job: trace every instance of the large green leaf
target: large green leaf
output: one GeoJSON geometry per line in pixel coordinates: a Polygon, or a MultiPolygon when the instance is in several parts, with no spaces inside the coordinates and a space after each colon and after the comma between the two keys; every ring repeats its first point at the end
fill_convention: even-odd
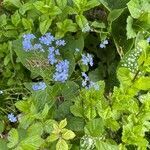
{"type": "Polygon", "coordinates": [[[150,8],[149,10],[150,6],[150,0],[129,0],[131,1],[127,4],[128,6],[128,8],[130,12],[132,17],[135,18],[139,18],[141,14],[143,14],[145,12],[150,12],[150,8]]]}
{"type": "Polygon", "coordinates": [[[98,0],[109,10],[118,9],[125,8],[127,3],[130,1],[128,0],[98,0]]]}
{"type": "Polygon", "coordinates": [[[119,150],[119,147],[117,145],[113,145],[109,143],[100,141],[97,140],[96,142],[96,146],[97,150],[119,150]]]}

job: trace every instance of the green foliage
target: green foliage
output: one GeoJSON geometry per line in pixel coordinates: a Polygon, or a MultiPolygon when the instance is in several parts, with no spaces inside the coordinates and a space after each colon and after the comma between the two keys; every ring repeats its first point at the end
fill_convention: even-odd
{"type": "Polygon", "coordinates": [[[62,150],[145,150],[149,149],[150,135],[150,50],[150,0],[37,0],[27,0],[23,1],[17,0],[3,0],[0,4],[0,103],[0,150],[62,150]],[[51,46],[55,45],[55,49],[59,49],[60,53],[58,57],[58,63],[62,60],[68,60],[69,64],[67,80],[64,82],[55,82],[53,78],[57,63],[51,66],[48,58],[49,50],[49,46],[43,46],[44,51],[30,50],[26,52],[23,48],[23,34],[33,33],[38,38],[32,41],[34,45],[41,36],[50,33],[56,37],[51,46]],[[93,65],[84,63],[84,55],[89,55],[93,57],[93,65]],[[55,42],[62,37],[66,44],[60,48],[55,42]],[[45,82],[45,88],[39,89],[35,89],[32,87],[41,82],[45,82]],[[8,117],[12,112],[17,121],[12,122],[12,118],[8,117]],[[96,84],[100,88],[90,87],[91,83],[96,84]],[[88,79],[83,75],[83,71],[88,75],[88,79]],[[86,80],[86,87],[84,80],[86,80]]]}

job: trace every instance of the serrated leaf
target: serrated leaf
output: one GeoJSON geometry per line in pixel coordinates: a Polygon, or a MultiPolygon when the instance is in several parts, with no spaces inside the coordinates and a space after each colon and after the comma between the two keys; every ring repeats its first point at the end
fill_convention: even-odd
{"type": "Polygon", "coordinates": [[[59,124],[59,128],[62,129],[67,125],[67,120],[66,119],[62,120],[59,124]]]}
{"type": "Polygon", "coordinates": [[[14,26],[17,26],[19,23],[21,19],[20,20],[20,16],[17,10],[11,17],[11,20],[14,26]]]}
{"type": "Polygon", "coordinates": [[[51,25],[52,21],[52,19],[46,19],[48,20],[40,21],[40,25],[39,26],[41,34],[45,34],[47,32],[51,25]]]}
{"type": "Polygon", "coordinates": [[[135,18],[139,18],[142,13],[146,12],[150,12],[150,8],[149,10],[150,6],[150,0],[130,0],[130,1],[127,5],[132,17],[135,18]]]}
{"type": "Polygon", "coordinates": [[[57,142],[56,146],[56,150],[68,150],[68,145],[65,140],[61,139],[57,142]]]}
{"type": "Polygon", "coordinates": [[[62,129],[61,134],[62,132],[62,138],[66,140],[69,140],[74,138],[75,137],[75,133],[73,131],[66,129],[62,129]]]}
{"type": "Polygon", "coordinates": [[[47,139],[48,142],[52,142],[56,141],[59,137],[57,134],[53,133],[51,133],[49,137],[47,139]]]}
{"type": "Polygon", "coordinates": [[[18,132],[16,129],[12,128],[8,134],[8,139],[9,143],[7,144],[8,148],[12,148],[17,145],[19,141],[19,137],[18,132]]]}
{"type": "Polygon", "coordinates": [[[106,142],[98,141],[97,139],[96,144],[96,146],[97,150],[119,150],[119,147],[117,145],[113,145],[106,142]]]}

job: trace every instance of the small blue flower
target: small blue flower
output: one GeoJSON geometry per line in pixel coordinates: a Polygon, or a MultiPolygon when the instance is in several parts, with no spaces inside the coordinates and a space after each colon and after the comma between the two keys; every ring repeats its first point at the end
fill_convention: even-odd
{"type": "Polygon", "coordinates": [[[33,47],[31,41],[32,40],[36,38],[33,34],[26,34],[22,36],[24,37],[23,38],[22,45],[23,43],[23,48],[25,51],[29,51],[33,49],[33,47]]]}
{"type": "Polygon", "coordinates": [[[57,46],[65,46],[66,44],[65,40],[57,40],[56,43],[57,46]]]}
{"type": "Polygon", "coordinates": [[[106,46],[104,44],[100,44],[100,48],[106,48],[106,46]]]}
{"type": "Polygon", "coordinates": [[[41,44],[35,44],[33,47],[33,49],[42,51],[43,52],[44,52],[43,48],[41,44]]]}
{"type": "Polygon", "coordinates": [[[53,76],[53,80],[56,81],[64,82],[68,79],[69,65],[69,61],[67,60],[63,60],[65,61],[60,61],[56,66],[56,70],[55,68],[56,71],[54,75],[53,76]]]}
{"type": "Polygon", "coordinates": [[[103,44],[106,45],[108,44],[108,40],[107,39],[103,41],[103,44]]]}
{"type": "Polygon", "coordinates": [[[106,45],[109,43],[107,39],[106,39],[101,43],[100,43],[99,47],[102,48],[106,48],[106,45]]]}
{"type": "Polygon", "coordinates": [[[147,40],[148,43],[150,43],[150,37],[148,37],[147,40]]]}
{"type": "Polygon", "coordinates": [[[87,57],[85,54],[82,54],[82,59],[81,59],[83,64],[86,65],[90,64],[90,66],[93,66],[93,59],[92,55],[88,54],[87,53],[87,57]]]}
{"type": "Polygon", "coordinates": [[[59,49],[56,49],[55,52],[56,55],[60,55],[59,49]]]}
{"type": "Polygon", "coordinates": [[[45,83],[44,82],[40,82],[35,84],[32,86],[32,89],[35,91],[41,90],[45,90],[46,86],[47,87],[45,83]]]}
{"type": "MultiPolygon", "coordinates": [[[[55,56],[56,52],[55,54],[55,48],[53,47],[49,47],[49,51],[48,58],[50,64],[52,65],[58,62],[57,61],[57,60],[55,56]]],[[[57,51],[57,53],[58,53],[58,52],[57,51]]]]}
{"type": "Polygon", "coordinates": [[[8,117],[9,121],[14,123],[17,122],[17,117],[15,117],[13,113],[9,113],[11,114],[8,114],[8,117]]]}
{"type": "Polygon", "coordinates": [[[46,33],[46,34],[39,38],[39,41],[43,44],[44,44],[48,46],[52,44],[52,43],[55,39],[53,35],[50,34],[52,33],[46,33]]]}
{"type": "Polygon", "coordinates": [[[88,81],[89,79],[89,78],[85,72],[82,72],[82,78],[83,76],[85,80],[88,81]]]}

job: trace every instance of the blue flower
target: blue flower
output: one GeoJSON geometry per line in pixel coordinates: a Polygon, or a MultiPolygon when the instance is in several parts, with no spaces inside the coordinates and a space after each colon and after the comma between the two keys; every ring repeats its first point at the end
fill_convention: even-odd
{"type": "Polygon", "coordinates": [[[150,43],[150,37],[148,37],[147,40],[148,43],[150,43]]]}
{"type": "Polygon", "coordinates": [[[93,66],[93,59],[92,55],[88,54],[87,53],[87,57],[85,54],[82,54],[82,59],[81,59],[83,64],[86,65],[90,64],[90,66],[93,66]]]}
{"type": "Polygon", "coordinates": [[[29,51],[33,49],[33,47],[31,41],[32,40],[36,38],[33,34],[26,34],[22,36],[24,37],[23,38],[22,45],[23,43],[23,48],[25,51],[29,51]]]}
{"type": "Polygon", "coordinates": [[[33,47],[33,49],[42,51],[43,52],[44,51],[42,45],[40,44],[35,44],[33,47]]]}
{"type": "Polygon", "coordinates": [[[57,46],[65,46],[66,44],[65,40],[57,40],[56,43],[57,46]]]}
{"type": "Polygon", "coordinates": [[[69,61],[67,60],[63,60],[65,61],[60,61],[56,66],[56,70],[55,68],[56,71],[54,75],[53,76],[53,80],[56,81],[65,82],[68,78],[69,65],[69,61]]]}
{"type": "Polygon", "coordinates": [[[41,90],[45,90],[46,86],[47,87],[45,83],[44,82],[40,82],[35,84],[32,86],[32,89],[35,91],[41,90]]]}
{"type": "Polygon", "coordinates": [[[9,113],[11,114],[8,114],[8,117],[9,121],[14,123],[17,122],[17,117],[15,117],[13,113],[9,113]]]}
{"type": "Polygon", "coordinates": [[[86,88],[87,89],[94,88],[95,90],[99,90],[99,85],[96,83],[92,81],[91,82],[88,76],[85,72],[82,72],[82,76],[84,79],[82,81],[82,86],[86,88]]]}
{"type": "Polygon", "coordinates": [[[56,63],[57,63],[56,55],[60,55],[59,50],[60,49],[56,49],[56,51],[54,47],[49,47],[49,51],[48,58],[50,64],[52,65],[56,63]]]}
{"type": "Polygon", "coordinates": [[[100,43],[99,47],[102,48],[106,48],[107,43],[108,45],[108,40],[106,39],[101,43],[100,43]]]}
{"type": "Polygon", "coordinates": [[[46,33],[46,34],[40,37],[39,40],[42,44],[44,44],[48,46],[52,44],[52,43],[55,39],[53,35],[50,34],[52,33],[46,33]]]}

